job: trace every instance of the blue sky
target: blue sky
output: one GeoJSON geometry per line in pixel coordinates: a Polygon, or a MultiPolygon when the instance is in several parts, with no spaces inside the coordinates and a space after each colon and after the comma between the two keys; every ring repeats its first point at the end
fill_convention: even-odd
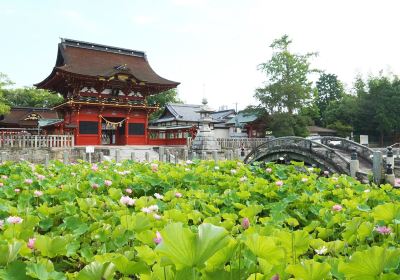
{"type": "Polygon", "coordinates": [[[152,67],[161,76],[182,83],[178,88],[180,98],[188,103],[200,103],[203,95],[207,97],[211,106],[215,108],[224,105],[233,108],[237,101],[239,109],[256,102],[252,97],[256,88],[266,79],[257,69],[257,65],[268,60],[271,55],[270,42],[284,34],[288,34],[293,40],[292,50],[296,52],[317,51],[320,55],[312,61],[314,66],[339,76],[350,87],[357,72],[363,75],[374,74],[381,70],[400,75],[400,39],[398,31],[400,20],[398,13],[400,6],[396,0],[355,0],[351,1],[339,0],[283,0],[279,1],[265,0],[142,0],[107,0],[67,0],[0,0],[0,19],[1,33],[0,56],[0,72],[7,74],[18,86],[29,86],[42,80],[50,73],[55,63],[58,43],[62,37],[145,51],[152,67]]]}

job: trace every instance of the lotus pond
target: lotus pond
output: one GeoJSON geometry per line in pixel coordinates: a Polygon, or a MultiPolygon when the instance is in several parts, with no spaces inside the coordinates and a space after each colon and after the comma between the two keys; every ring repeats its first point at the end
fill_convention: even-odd
{"type": "Polygon", "coordinates": [[[250,166],[234,161],[222,161],[217,164],[211,161],[188,162],[177,165],[157,163],[135,163],[127,161],[122,163],[107,162],[97,165],[82,162],[70,165],[54,162],[47,167],[26,162],[16,163],[10,162],[0,165],[0,279],[10,280],[39,279],[79,279],[83,280],[118,279],[219,279],[302,279],[306,280],[333,279],[400,279],[400,248],[399,244],[400,202],[400,191],[388,185],[378,186],[362,184],[347,176],[327,173],[315,168],[307,168],[300,163],[289,165],[262,164],[250,166]]]}

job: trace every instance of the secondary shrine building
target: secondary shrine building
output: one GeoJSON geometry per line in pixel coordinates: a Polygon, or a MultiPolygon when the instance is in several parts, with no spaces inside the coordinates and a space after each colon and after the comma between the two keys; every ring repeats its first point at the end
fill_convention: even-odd
{"type": "Polygon", "coordinates": [[[55,108],[63,120],[60,130],[64,133],[74,133],[75,145],[142,145],[149,144],[148,129],[148,115],[159,108],[154,104],[147,104],[146,97],[177,87],[179,83],[162,78],[150,67],[144,52],[67,39],[61,39],[61,43],[59,43],[56,64],[51,73],[46,79],[35,85],[39,88],[45,89],[60,93],[64,98],[64,102],[55,108]]]}

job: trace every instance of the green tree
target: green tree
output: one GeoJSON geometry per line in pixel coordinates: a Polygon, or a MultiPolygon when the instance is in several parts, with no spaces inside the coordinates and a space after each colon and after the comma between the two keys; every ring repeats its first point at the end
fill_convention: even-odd
{"type": "MultiPolygon", "coordinates": [[[[316,95],[315,103],[319,110],[322,117],[325,111],[329,104],[334,101],[339,101],[343,97],[344,93],[344,89],[342,83],[338,79],[336,75],[332,74],[328,74],[322,73],[319,78],[319,79],[316,83],[317,94],[316,95]]],[[[325,121],[321,118],[318,124],[325,125],[325,121]]]]}
{"type": "Polygon", "coordinates": [[[306,127],[309,123],[311,118],[319,113],[310,104],[312,93],[312,83],[308,78],[309,74],[319,71],[311,68],[310,60],[317,53],[297,54],[290,51],[289,47],[292,42],[286,34],[280,38],[275,40],[270,46],[273,50],[272,58],[266,62],[259,65],[259,69],[266,74],[267,81],[265,82],[263,87],[256,89],[255,98],[261,102],[257,107],[258,111],[262,111],[266,114],[268,114],[271,121],[269,128],[275,136],[280,136],[293,135],[304,136],[308,133],[306,127]]]}
{"type": "Polygon", "coordinates": [[[63,102],[63,98],[60,94],[52,93],[46,90],[33,88],[34,87],[27,87],[21,88],[13,89],[5,91],[4,96],[6,100],[7,105],[11,107],[41,107],[50,108],[63,102]]]}
{"type": "Polygon", "coordinates": [[[11,85],[13,84],[11,80],[8,77],[8,76],[0,72],[0,115],[2,115],[6,114],[10,111],[10,107],[6,104],[5,93],[7,91],[6,87],[11,85]]]}
{"type": "Polygon", "coordinates": [[[259,69],[266,74],[267,80],[264,87],[256,89],[255,97],[260,101],[262,106],[266,108],[268,112],[272,114],[276,112],[281,113],[286,112],[290,115],[297,112],[311,97],[312,89],[312,83],[308,79],[309,74],[318,71],[310,67],[310,58],[316,56],[316,53],[296,54],[289,51],[289,46],[292,42],[286,34],[280,38],[274,41],[270,46],[274,51],[271,59],[268,61],[259,65],[259,69]]]}
{"type": "Polygon", "coordinates": [[[184,103],[178,98],[178,93],[176,89],[171,89],[158,94],[147,97],[147,103],[150,105],[156,105],[160,108],[159,109],[150,115],[150,120],[153,120],[159,118],[163,111],[166,105],[170,103],[184,103]]]}

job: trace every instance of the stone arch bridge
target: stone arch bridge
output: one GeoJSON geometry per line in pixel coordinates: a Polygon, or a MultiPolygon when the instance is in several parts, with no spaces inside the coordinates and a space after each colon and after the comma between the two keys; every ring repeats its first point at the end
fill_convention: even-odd
{"type": "Polygon", "coordinates": [[[314,165],[324,170],[328,170],[332,173],[346,174],[350,175],[350,162],[352,153],[356,153],[359,161],[359,170],[356,176],[361,179],[367,179],[368,175],[372,173],[373,161],[373,150],[367,147],[353,141],[344,138],[327,136],[312,140],[300,137],[283,137],[272,139],[256,147],[244,158],[244,163],[250,163],[257,161],[266,161],[264,162],[283,160],[288,163],[291,160],[302,161],[310,165],[314,165]]]}

